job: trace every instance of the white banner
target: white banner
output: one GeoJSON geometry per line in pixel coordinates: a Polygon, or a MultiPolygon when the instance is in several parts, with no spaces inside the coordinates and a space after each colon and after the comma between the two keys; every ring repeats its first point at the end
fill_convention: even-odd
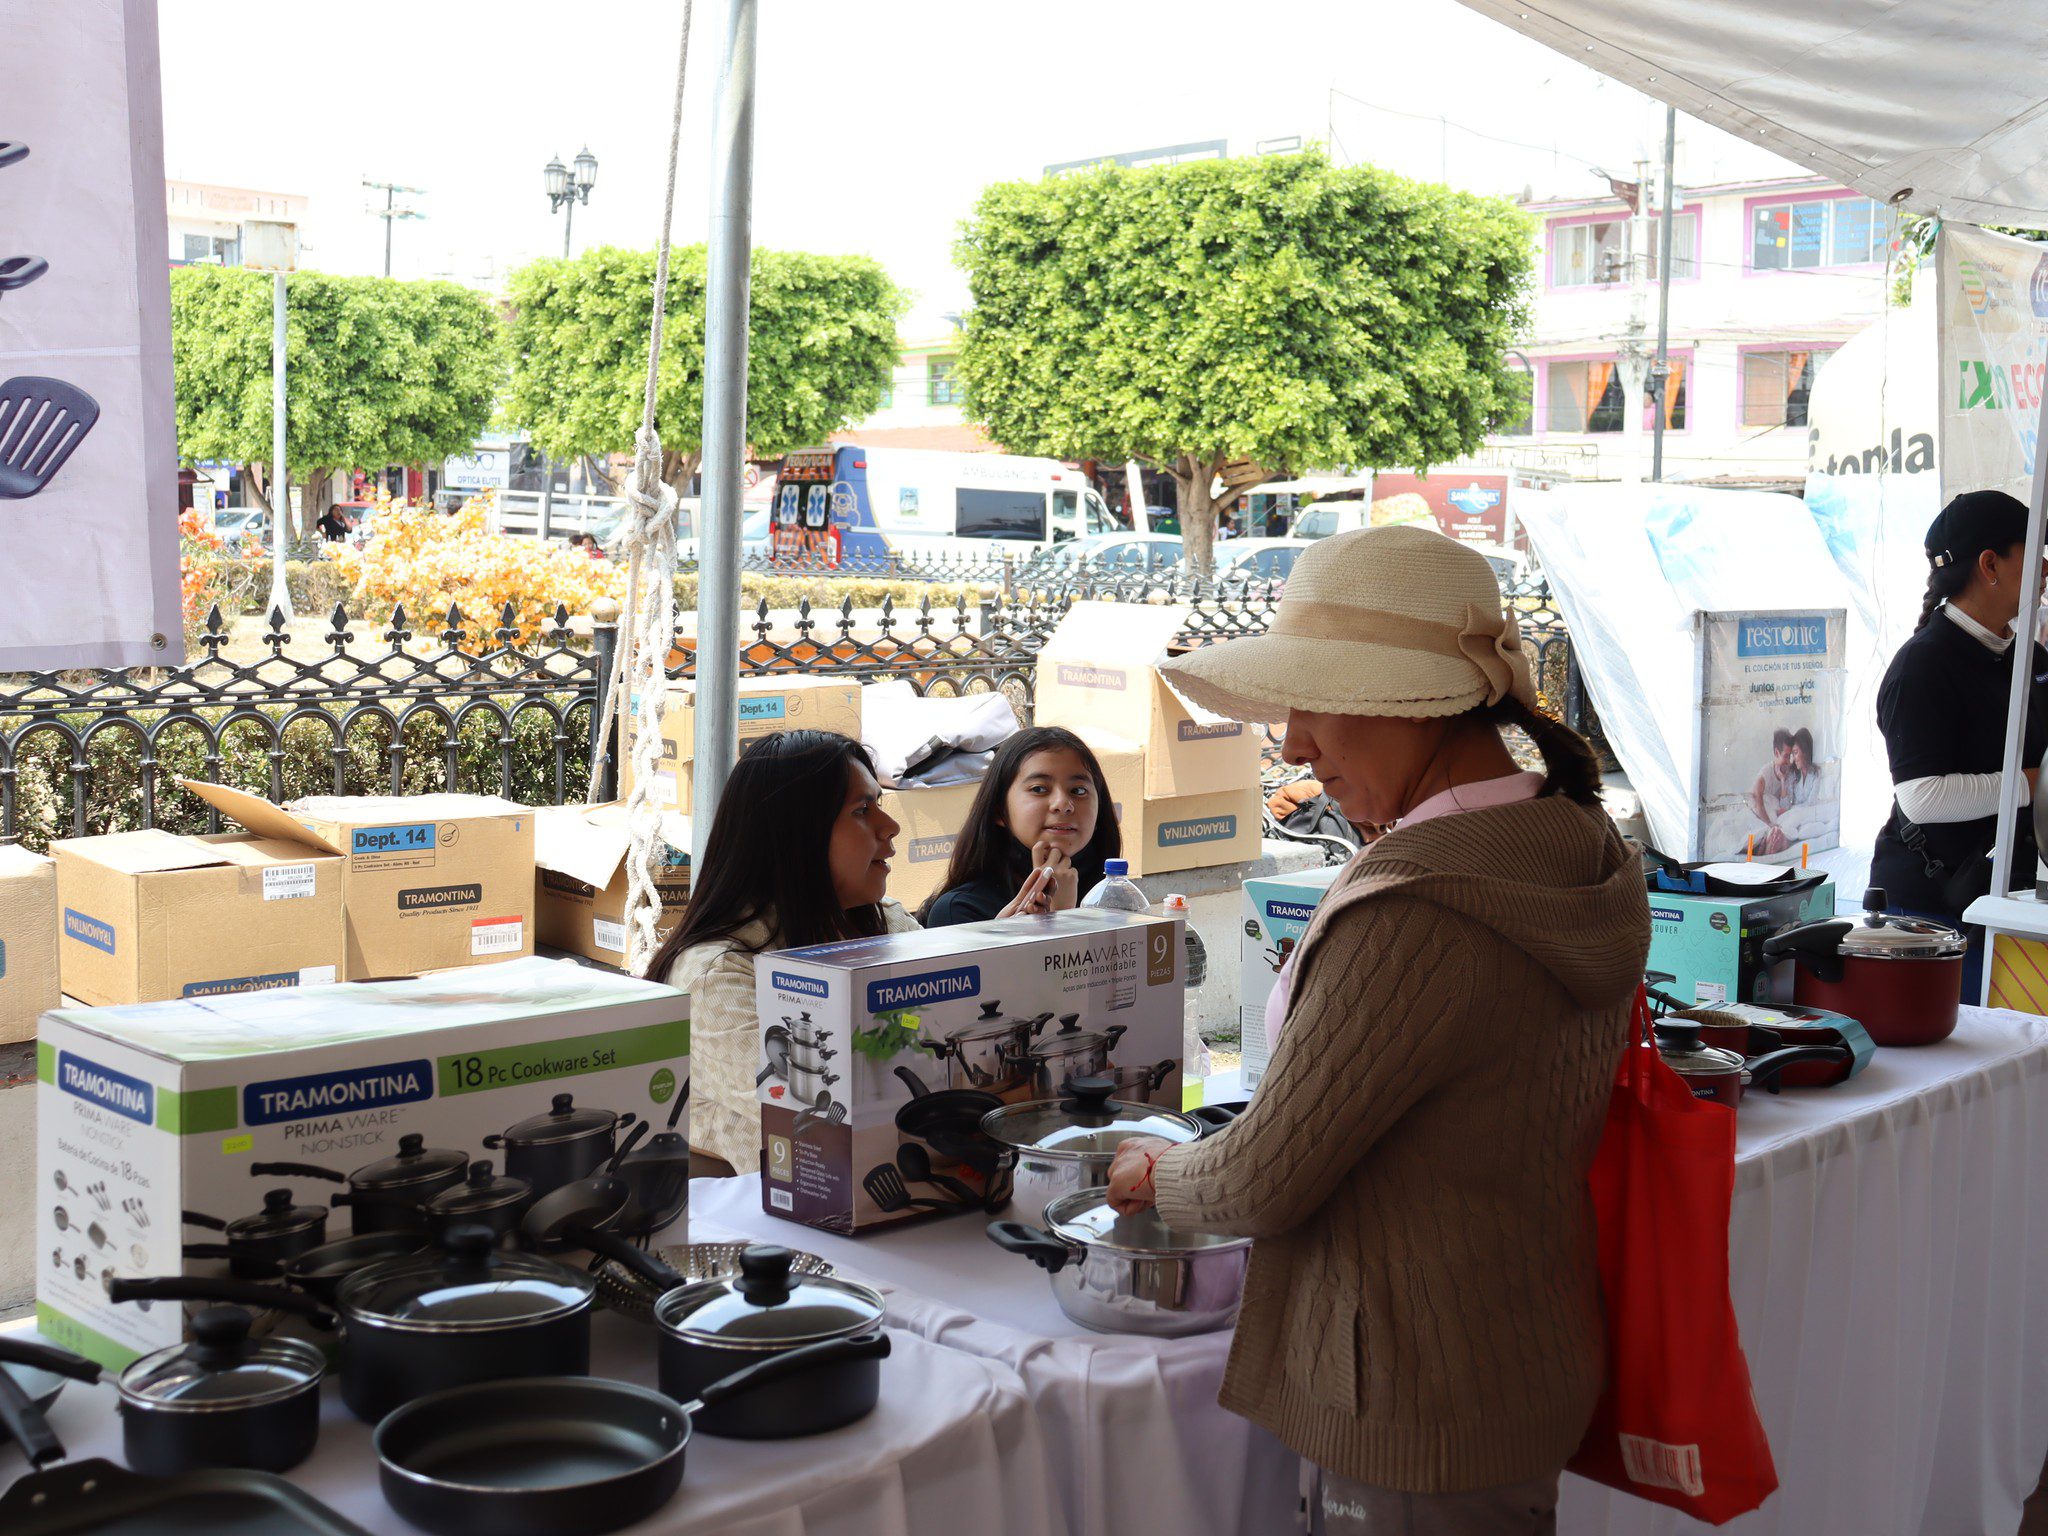
{"type": "Polygon", "coordinates": [[[166,215],[155,0],[66,0],[61,4],[7,6],[0,55],[0,534],[0,671],[171,664],[183,659],[166,215]]]}
{"type": "Polygon", "coordinates": [[[2029,500],[2044,379],[2048,371],[2048,246],[1992,233],[1971,225],[1950,223],[1941,228],[1938,251],[1940,307],[1940,460],[1943,501],[1963,491],[1999,488],[2024,501],[2029,500]]]}

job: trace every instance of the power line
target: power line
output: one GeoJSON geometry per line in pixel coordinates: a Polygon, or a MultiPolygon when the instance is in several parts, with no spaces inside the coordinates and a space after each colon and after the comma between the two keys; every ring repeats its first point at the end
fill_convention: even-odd
{"type": "Polygon", "coordinates": [[[1451,120],[1439,114],[1418,114],[1388,107],[1363,99],[1333,86],[1328,89],[1332,99],[1339,98],[1370,110],[1417,122],[1434,122],[1442,128],[1455,128],[1468,135],[1495,143],[1527,150],[1536,153],[1569,160],[1595,171],[1599,169],[1593,161],[1562,150],[1555,145],[1535,145],[1494,135],[1451,120]]]}
{"type": "Polygon", "coordinates": [[[428,215],[410,207],[399,208],[394,200],[398,193],[425,195],[427,189],[371,180],[365,176],[361,182],[366,188],[385,191],[387,195],[384,207],[368,206],[366,211],[384,220],[386,229],[385,238],[384,277],[391,277],[392,255],[392,227],[394,222],[401,219],[424,219],[428,215]]]}

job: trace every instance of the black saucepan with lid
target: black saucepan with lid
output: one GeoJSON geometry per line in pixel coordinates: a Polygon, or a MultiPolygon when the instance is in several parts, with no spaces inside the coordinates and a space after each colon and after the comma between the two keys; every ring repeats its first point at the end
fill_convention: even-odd
{"type": "Polygon", "coordinates": [[[596,1172],[616,1154],[618,1132],[636,1121],[632,1114],[620,1115],[602,1108],[576,1105],[570,1093],[555,1094],[547,1111],[519,1121],[503,1133],[484,1137],[484,1148],[503,1152],[504,1173],[527,1181],[536,1200],[562,1186],[596,1172]]]}
{"type": "Polygon", "coordinates": [[[466,1223],[489,1227],[503,1245],[515,1244],[521,1220],[534,1199],[532,1189],[525,1180],[495,1173],[491,1160],[480,1159],[470,1164],[463,1182],[442,1191],[426,1204],[425,1213],[429,1231],[438,1242],[452,1228],[466,1223]]]}
{"type": "Polygon", "coordinates": [[[258,1281],[276,1277],[297,1255],[326,1244],[329,1209],[326,1205],[297,1205],[289,1187],[266,1191],[261,1211],[225,1222],[194,1212],[183,1213],[186,1223],[221,1231],[222,1245],[194,1244],[184,1246],[185,1258],[226,1258],[231,1276],[258,1281]]]}
{"type": "Polygon", "coordinates": [[[239,1467],[282,1472],[304,1461],[317,1442],[324,1357],[315,1345],[285,1337],[250,1339],[251,1314],[237,1305],[205,1307],[191,1322],[192,1341],[149,1354],[129,1365],[118,1378],[125,1461],[138,1472],[169,1475],[201,1467],[239,1467]]]}

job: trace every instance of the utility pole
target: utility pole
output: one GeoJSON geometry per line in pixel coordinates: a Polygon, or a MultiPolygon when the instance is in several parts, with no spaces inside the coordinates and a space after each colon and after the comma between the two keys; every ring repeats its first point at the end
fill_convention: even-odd
{"type": "Polygon", "coordinates": [[[289,483],[285,458],[287,427],[286,399],[287,289],[285,272],[277,271],[273,280],[273,455],[271,468],[272,576],[269,611],[280,614],[287,623],[294,618],[286,574],[286,527],[290,510],[289,483]]]}
{"type": "Polygon", "coordinates": [[[1624,415],[1623,419],[1624,461],[1621,478],[1628,485],[1641,482],[1641,444],[1643,393],[1648,360],[1642,341],[1645,328],[1646,284],[1648,256],[1647,160],[1636,161],[1636,189],[1631,212],[1628,266],[1631,294],[1629,323],[1618,351],[1618,364],[1624,388],[1624,415]]]}
{"type": "Polygon", "coordinates": [[[1667,106],[1662,179],[1659,188],[1663,201],[1659,239],[1657,343],[1651,375],[1650,395],[1654,405],[1651,481],[1663,481],[1663,450],[1667,416],[1669,308],[1672,268],[1673,232],[1677,207],[1674,180],[1676,115],[1675,106],[1667,106]]]}
{"type": "Polygon", "coordinates": [[[425,195],[426,189],[376,181],[364,178],[361,184],[367,188],[386,191],[386,203],[381,209],[371,205],[365,210],[385,222],[385,238],[383,275],[388,279],[392,274],[392,224],[399,219],[425,219],[424,213],[410,207],[400,208],[395,204],[396,194],[425,195]]]}

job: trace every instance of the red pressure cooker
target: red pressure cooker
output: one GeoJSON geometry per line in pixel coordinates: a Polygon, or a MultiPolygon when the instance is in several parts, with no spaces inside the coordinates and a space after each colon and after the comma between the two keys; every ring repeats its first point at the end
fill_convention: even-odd
{"type": "Polygon", "coordinates": [[[1957,1023],[1967,939],[1958,929],[1929,919],[1886,913],[1886,891],[1873,887],[1865,892],[1863,915],[1855,922],[1836,920],[1801,925],[1765,939],[1761,950],[1766,960],[1795,959],[1794,1001],[1802,1005],[1839,1012],[1860,1021],[1877,1046],[1925,1046],[1948,1038],[1957,1023]]]}

